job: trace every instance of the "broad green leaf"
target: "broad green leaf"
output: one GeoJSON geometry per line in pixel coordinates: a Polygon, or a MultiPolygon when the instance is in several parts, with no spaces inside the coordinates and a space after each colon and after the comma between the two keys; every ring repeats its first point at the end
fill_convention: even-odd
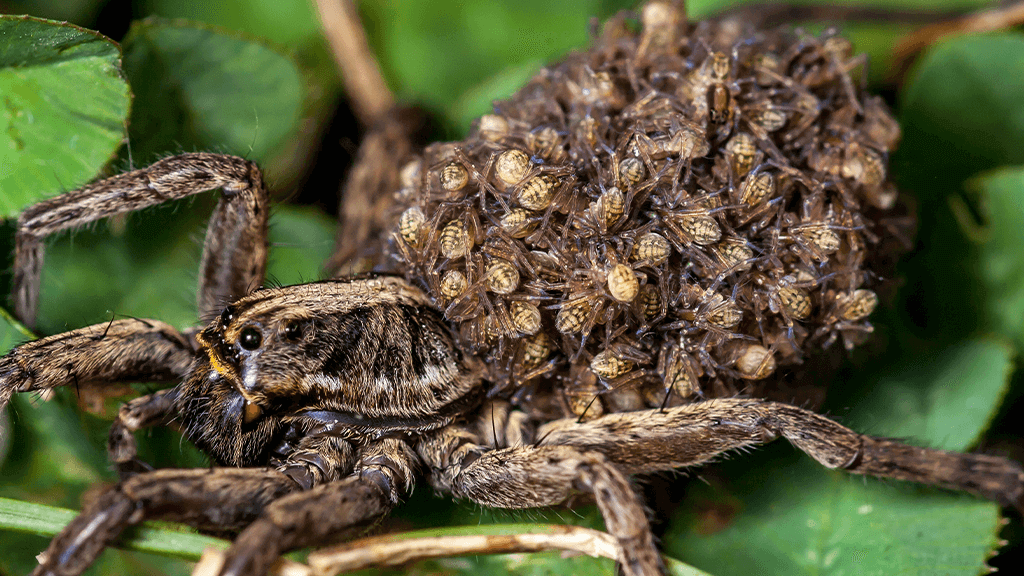
{"type": "MultiPolygon", "coordinates": [[[[442,112],[448,125],[466,127],[462,94],[504,71],[534,62],[550,62],[571,51],[588,45],[588,26],[592,17],[605,18],[622,9],[632,8],[635,3],[630,0],[529,0],[514,2],[441,3],[423,2],[393,2],[374,0],[362,4],[362,16],[372,44],[392,87],[402,98],[416,101],[442,112]]],[[[503,83],[497,83],[498,90],[490,99],[508,97],[507,89],[503,83]]],[[[488,100],[484,94],[474,98],[488,100]]]]}
{"type": "Polygon", "coordinates": [[[135,24],[124,42],[126,71],[137,98],[130,128],[132,155],[141,162],[147,164],[161,154],[186,150],[218,151],[248,157],[266,164],[295,134],[306,107],[305,80],[296,62],[290,57],[260,42],[199,25],[156,19],[149,19],[135,24]]]}
{"type": "Polygon", "coordinates": [[[969,496],[944,493],[914,485],[857,478],[840,471],[829,471],[786,445],[771,446],[761,456],[740,458],[720,471],[725,480],[710,479],[711,486],[692,483],[683,505],[685,512],[676,519],[665,536],[664,545],[667,553],[719,576],[759,574],[884,576],[892,574],[935,574],[974,576],[982,572],[990,552],[996,547],[1001,520],[998,506],[969,496]]]}
{"type": "Polygon", "coordinates": [[[1024,83],[1024,35],[1012,31],[982,35],[955,37],[935,47],[923,56],[904,91],[902,104],[904,124],[913,126],[903,144],[901,155],[933,159],[930,165],[939,157],[956,160],[941,164],[941,170],[957,184],[977,172],[1006,164],[1024,163],[1024,83]]]}
{"type": "Polygon", "coordinates": [[[843,424],[855,430],[876,435],[906,439],[912,443],[949,450],[967,451],[976,444],[994,416],[1007,389],[1013,366],[1015,352],[1009,343],[995,338],[973,338],[901,361],[884,363],[884,369],[873,371],[848,393],[838,389],[828,403],[836,409],[843,424]]]}
{"type": "MultiPolygon", "coordinates": [[[[903,267],[908,281],[902,292],[905,307],[911,314],[911,323],[906,326],[919,337],[931,341],[954,342],[973,331],[996,328],[1006,335],[1017,338],[1006,326],[1015,320],[1011,317],[991,318],[989,298],[1005,298],[1011,293],[994,294],[978,259],[978,248],[964,237],[978,233],[978,223],[971,225],[983,207],[971,205],[977,196],[964,195],[963,184],[966,179],[1006,163],[1024,163],[1024,117],[1019,114],[1024,97],[1024,80],[1011,69],[1024,65],[1024,36],[1014,32],[953,38],[924,54],[902,93],[900,114],[904,132],[903,142],[893,157],[891,170],[901,189],[913,197],[919,222],[918,249],[906,256],[903,267]]],[[[1013,218],[1013,210],[991,215],[998,219],[1013,218]]]]}
{"type": "Polygon", "coordinates": [[[24,17],[0,16],[0,94],[3,100],[0,125],[0,219],[14,216],[24,207],[59,192],[73,188],[90,180],[111,158],[123,140],[131,97],[120,67],[120,53],[116,44],[99,34],[70,25],[24,17]]]}
{"type": "MultiPolygon", "coordinates": [[[[998,505],[965,496],[949,494],[913,485],[852,477],[843,471],[829,471],[790,448],[770,447],[750,463],[745,455],[720,473],[724,479],[708,488],[694,485],[665,540],[668,552],[718,575],[743,574],[757,563],[768,573],[807,574],[889,574],[893,571],[976,575],[996,543],[1000,522],[998,505]],[[712,569],[715,558],[731,558],[727,565],[712,569]]],[[[848,383],[849,391],[838,390],[831,402],[843,423],[856,430],[882,436],[906,438],[908,442],[952,450],[966,450],[975,444],[995,413],[1004,394],[1012,366],[1013,351],[1008,345],[989,339],[971,339],[930,354],[884,365],[863,383],[848,383]]]]}
{"type": "Polygon", "coordinates": [[[1007,167],[981,176],[969,182],[969,189],[974,192],[973,203],[979,213],[978,222],[971,230],[978,254],[979,275],[985,290],[985,304],[989,325],[995,330],[1015,340],[1019,349],[1024,350],[1024,254],[1021,250],[1021,232],[1024,228],[1024,170],[1020,167],[1007,167]]]}

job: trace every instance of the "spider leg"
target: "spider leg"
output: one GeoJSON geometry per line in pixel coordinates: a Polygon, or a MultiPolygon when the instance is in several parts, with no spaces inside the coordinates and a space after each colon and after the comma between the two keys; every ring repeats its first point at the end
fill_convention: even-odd
{"type": "Polygon", "coordinates": [[[605,520],[607,530],[621,546],[623,573],[632,576],[663,574],[664,569],[640,499],[633,491],[625,475],[612,461],[596,450],[580,449],[573,446],[522,446],[493,450],[473,444],[469,434],[450,426],[445,432],[421,444],[419,452],[431,469],[429,479],[435,487],[485,506],[500,508],[528,508],[555,505],[566,501],[574,491],[585,491],[593,494],[605,520]]]}
{"type": "Polygon", "coordinates": [[[260,171],[252,162],[236,157],[216,154],[194,153],[165,158],[145,168],[102,180],[31,206],[19,216],[16,237],[13,294],[16,315],[29,326],[35,325],[44,248],[43,239],[56,232],[76,227],[104,218],[219,188],[223,190],[222,197],[209,223],[201,265],[198,307],[201,318],[214,314],[228,301],[243,296],[261,283],[264,277],[267,245],[268,198],[260,171]]]}
{"type": "MultiPolygon", "coordinates": [[[[330,481],[307,490],[286,496],[268,505],[260,517],[241,533],[227,553],[220,576],[260,575],[266,573],[273,562],[287,550],[342,538],[376,520],[398,503],[400,496],[410,490],[414,481],[413,470],[418,460],[411,448],[401,439],[387,438],[364,447],[352,473],[338,481],[330,481]]],[[[302,457],[296,457],[295,461],[310,462],[302,457]]],[[[318,468],[321,460],[311,465],[318,468]]]]}
{"type": "Polygon", "coordinates": [[[15,392],[43,390],[66,385],[74,386],[136,382],[177,382],[184,378],[194,357],[194,350],[186,337],[169,325],[159,321],[132,319],[124,319],[95,325],[44,338],[18,346],[0,359],[0,410],[15,392]]]}
{"type": "Polygon", "coordinates": [[[220,576],[264,575],[282,553],[290,549],[328,541],[341,537],[372,522],[390,510],[393,505],[384,494],[378,485],[359,476],[350,476],[340,481],[321,485],[310,490],[289,495],[270,504],[259,518],[239,535],[228,552],[220,576]]]}
{"type": "Polygon", "coordinates": [[[129,525],[156,518],[187,523],[197,527],[221,531],[240,529],[256,519],[268,504],[299,488],[290,478],[274,470],[218,468],[216,469],[160,470],[139,474],[109,489],[94,500],[52,540],[47,550],[40,555],[40,564],[33,572],[34,576],[81,574],[97,557],[129,525]]]}
{"type": "Polygon", "coordinates": [[[134,432],[144,428],[166,425],[175,412],[174,403],[179,392],[178,388],[172,388],[134,399],[121,406],[108,434],[107,449],[109,459],[117,466],[122,482],[135,473],[152,470],[150,466],[137,459],[137,447],[134,432]]]}
{"type": "Polygon", "coordinates": [[[376,248],[375,238],[381,237],[390,217],[395,200],[395,194],[400,188],[399,175],[396,168],[413,153],[412,136],[422,121],[412,109],[394,108],[391,113],[381,115],[363,139],[354,163],[346,179],[340,201],[339,218],[334,251],[324,266],[327,273],[334,277],[367,271],[380,262],[372,261],[373,256],[382,252],[376,248]]]}
{"type": "Polygon", "coordinates": [[[658,471],[702,464],[727,451],[756,446],[782,437],[826,467],[861,474],[905,480],[973,493],[1006,506],[1024,510],[1024,471],[1019,464],[1004,458],[980,454],[961,453],[912,446],[893,440],[859,434],[823,416],[795,406],[758,400],[738,399],[719,399],[667,409],[613,414],[582,423],[572,419],[554,421],[537,431],[542,445],[565,445],[584,451],[599,452],[628,474],[658,471]]]}

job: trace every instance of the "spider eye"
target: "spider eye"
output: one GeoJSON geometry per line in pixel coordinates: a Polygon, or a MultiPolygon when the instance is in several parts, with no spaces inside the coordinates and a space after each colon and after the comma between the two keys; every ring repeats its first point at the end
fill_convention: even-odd
{"type": "Polygon", "coordinates": [[[223,311],[221,315],[221,323],[225,326],[231,323],[231,322],[235,317],[235,310],[233,306],[227,306],[223,311]]]}
{"type": "Polygon", "coordinates": [[[239,341],[240,345],[247,350],[255,350],[261,345],[262,339],[260,332],[254,328],[248,327],[241,331],[239,341]]]}
{"type": "Polygon", "coordinates": [[[303,336],[303,328],[300,322],[295,320],[292,320],[285,325],[284,334],[285,338],[292,341],[299,341],[303,336]]]}

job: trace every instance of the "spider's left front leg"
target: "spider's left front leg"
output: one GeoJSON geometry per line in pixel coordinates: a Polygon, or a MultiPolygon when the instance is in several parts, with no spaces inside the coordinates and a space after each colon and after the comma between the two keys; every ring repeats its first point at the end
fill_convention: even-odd
{"type": "Polygon", "coordinates": [[[266,505],[284,495],[299,489],[293,480],[275,470],[215,468],[214,469],[160,470],[139,474],[105,491],[90,502],[51,542],[46,551],[39,555],[40,564],[33,572],[34,576],[76,576],[88,568],[104,549],[112,543],[126,527],[148,519],[164,519],[220,531],[243,528],[262,512],[266,505]]]}
{"type": "Polygon", "coordinates": [[[703,464],[728,451],[754,447],[782,437],[826,467],[852,473],[910,481],[976,494],[989,500],[1024,511],[1024,468],[1009,459],[982,454],[963,453],[912,446],[895,440],[859,434],[817,413],[791,405],[752,399],[717,399],[667,409],[612,414],[583,423],[568,419],[552,422],[537,431],[544,445],[561,445],[600,452],[628,474],[659,471],[703,464]]]}
{"type": "MultiPolygon", "coordinates": [[[[145,168],[105,179],[28,207],[19,217],[16,238],[13,296],[17,316],[28,325],[34,325],[44,252],[44,239],[51,234],[101,219],[219,188],[222,196],[210,220],[203,250],[198,293],[198,306],[200,318],[218,313],[225,304],[246,294],[262,282],[266,265],[268,198],[261,172],[253,163],[241,158],[219,154],[193,153],[165,158],[145,168]]],[[[0,359],[0,410],[14,393],[68,385],[107,384],[134,382],[179,382],[184,378],[195,354],[195,344],[189,336],[164,323],[151,320],[121,319],[75,330],[23,344],[0,359]]]]}
{"type": "Polygon", "coordinates": [[[275,468],[166,469],[135,474],[97,497],[51,541],[34,575],[75,576],[85,570],[127,527],[151,519],[176,521],[215,532],[241,531],[226,556],[221,575],[264,575],[283,551],[339,538],[388,512],[412,483],[417,457],[402,440],[384,439],[363,448],[357,456],[351,444],[336,436],[320,436],[303,443],[275,468]],[[323,482],[310,488],[306,481],[323,482]]]}

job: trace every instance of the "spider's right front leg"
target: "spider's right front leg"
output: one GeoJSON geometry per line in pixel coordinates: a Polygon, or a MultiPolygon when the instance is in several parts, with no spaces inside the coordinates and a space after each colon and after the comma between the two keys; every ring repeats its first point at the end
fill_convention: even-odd
{"type": "Polygon", "coordinates": [[[89,567],[99,554],[118,537],[125,528],[147,519],[158,518],[221,531],[240,530],[260,516],[268,504],[299,489],[298,485],[287,476],[274,470],[252,469],[215,468],[183,470],[168,469],[139,474],[107,490],[87,505],[85,509],[54,538],[45,552],[40,555],[40,564],[32,573],[37,576],[71,576],[80,574],[89,567]]]}
{"type": "Polygon", "coordinates": [[[203,153],[193,153],[165,158],[148,167],[96,182],[29,207],[18,217],[13,294],[16,315],[29,326],[35,325],[41,272],[44,255],[43,239],[56,232],[80,226],[103,218],[136,210],[218,188],[223,189],[223,195],[209,223],[201,266],[198,306],[201,318],[214,314],[229,301],[239,298],[258,286],[264,278],[267,247],[268,198],[260,171],[253,163],[238,157],[203,153]]]}
{"type": "Polygon", "coordinates": [[[196,353],[185,336],[167,324],[153,320],[123,319],[95,325],[44,338],[18,346],[0,359],[0,410],[15,392],[40,391],[67,385],[76,386],[138,382],[176,383],[185,377],[196,353]]]}

